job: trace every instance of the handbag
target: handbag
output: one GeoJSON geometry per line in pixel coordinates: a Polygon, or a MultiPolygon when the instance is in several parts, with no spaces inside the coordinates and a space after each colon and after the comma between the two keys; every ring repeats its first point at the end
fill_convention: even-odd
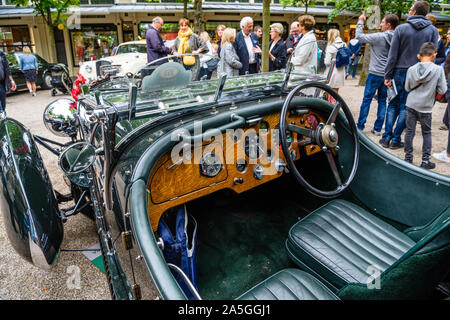
{"type": "MultiPolygon", "coordinates": [[[[166,261],[179,267],[190,280],[193,286],[198,290],[197,265],[197,221],[187,212],[185,204],[180,206],[170,209],[162,216],[158,226],[158,232],[164,243],[163,255],[166,261]]],[[[195,298],[182,276],[172,270],[173,275],[188,299],[192,300],[195,298]]]]}
{"type": "Polygon", "coordinates": [[[208,71],[208,72],[212,72],[217,69],[218,64],[219,60],[220,59],[214,58],[211,59],[206,62],[206,63],[208,71]]]}
{"type": "Polygon", "coordinates": [[[196,62],[195,56],[187,55],[185,56],[183,56],[183,64],[189,66],[194,65],[196,62]]]}

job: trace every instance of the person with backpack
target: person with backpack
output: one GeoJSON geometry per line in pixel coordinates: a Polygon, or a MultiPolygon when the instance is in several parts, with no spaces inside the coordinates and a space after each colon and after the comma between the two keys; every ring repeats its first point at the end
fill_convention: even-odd
{"type": "Polygon", "coordinates": [[[364,34],[363,28],[366,18],[364,10],[358,20],[355,37],[363,43],[370,43],[370,56],[369,71],[365,85],[364,96],[360,109],[359,118],[357,124],[359,130],[364,130],[366,121],[374,95],[378,92],[377,96],[378,104],[377,119],[371,132],[377,136],[381,136],[382,127],[384,123],[386,111],[387,88],[384,83],[384,72],[394,31],[399,22],[399,18],[393,14],[387,14],[382,20],[380,26],[381,32],[364,34]]]}
{"type": "Polygon", "coordinates": [[[337,93],[339,89],[344,86],[345,72],[346,74],[345,67],[349,64],[350,60],[350,53],[344,41],[341,39],[339,30],[335,29],[330,29],[328,32],[328,42],[326,50],[325,60],[325,64],[327,68],[324,74],[328,74],[330,68],[334,68],[328,84],[331,88],[333,88],[337,93]],[[332,62],[335,61],[335,64],[332,62]]]}

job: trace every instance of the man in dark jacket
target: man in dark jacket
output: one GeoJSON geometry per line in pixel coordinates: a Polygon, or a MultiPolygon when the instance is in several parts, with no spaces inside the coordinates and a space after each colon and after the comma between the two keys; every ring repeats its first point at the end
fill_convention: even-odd
{"type": "Polygon", "coordinates": [[[16,90],[16,85],[10,73],[10,70],[8,61],[4,52],[0,50],[0,112],[4,111],[6,108],[6,94],[9,90],[14,91],[16,90]]]}
{"type": "Polygon", "coordinates": [[[385,85],[390,89],[394,81],[397,94],[389,103],[386,116],[385,131],[379,143],[384,147],[394,149],[402,148],[404,145],[401,141],[401,134],[405,128],[406,112],[406,101],[408,93],[404,88],[407,70],[413,65],[419,62],[417,55],[422,44],[426,42],[433,42],[437,47],[439,38],[438,31],[432,24],[430,20],[425,17],[428,13],[430,8],[429,4],[425,1],[417,1],[412,6],[409,12],[409,16],[406,22],[396,28],[392,40],[385,71],[385,85]]]}
{"type": "Polygon", "coordinates": [[[261,49],[258,45],[258,39],[257,35],[252,32],[253,28],[253,19],[250,17],[244,17],[241,21],[241,31],[237,34],[233,45],[243,67],[239,71],[239,75],[252,74],[259,72],[259,54],[261,53],[261,49]]]}
{"type": "MultiPolygon", "coordinates": [[[[159,17],[155,17],[152,21],[152,25],[148,29],[146,33],[147,62],[150,62],[164,57],[168,55],[171,50],[164,45],[164,42],[159,32],[164,24],[163,18],[159,17]]],[[[168,61],[164,60],[157,63],[159,65],[168,61]]]]}
{"type": "Polygon", "coordinates": [[[290,34],[286,41],[287,54],[287,58],[288,60],[291,54],[292,54],[303,35],[304,34],[300,33],[299,27],[299,23],[298,21],[294,21],[291,25],[290,30],[290,34]]]}

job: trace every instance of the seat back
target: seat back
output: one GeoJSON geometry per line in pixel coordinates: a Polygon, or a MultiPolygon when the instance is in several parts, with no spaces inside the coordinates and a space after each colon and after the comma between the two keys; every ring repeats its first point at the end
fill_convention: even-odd
{"type": "Polygon", "coordinates": [[[369,284],[351,283],[345,286],[338,292],[338,296],[342,299],[414,299],[429,298],[433,293],[438,283],[444,279],[450,271],[450,207],[449,207],[430,223],[425,226],[417,228],[411,228],[405,231],[410,234],[419,239],[417,243],[407,251],[404,255],[381,274],[378,279],[374,279],[374,282],[369,284]]]}

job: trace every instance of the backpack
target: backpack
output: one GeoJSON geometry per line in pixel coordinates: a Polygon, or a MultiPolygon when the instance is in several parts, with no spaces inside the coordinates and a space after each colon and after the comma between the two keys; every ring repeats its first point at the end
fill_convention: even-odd
{"type": "Polygon", "coordinates": [[[346,66],[350,63],[350,59],[351,53],[349,49],[344,45],[342,47],[338,48],[335,46],[336,50],[337,48],[336,61],[336,68],[340,68],[346,66]]]}

